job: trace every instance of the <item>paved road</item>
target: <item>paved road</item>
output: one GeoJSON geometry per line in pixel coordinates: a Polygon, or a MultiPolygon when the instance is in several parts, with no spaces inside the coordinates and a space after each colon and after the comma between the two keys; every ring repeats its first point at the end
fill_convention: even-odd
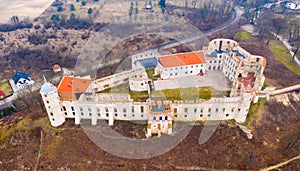
{"type": "Polygon", "coordinates": [[[200,35],[195,35],[197,36],[190,37],[174,42],[164,45],[158,47],[158,49],[166,49],[171,47],[178,46],[178,45],[194,41],[202,38],[215,33],[227,28],[232,25],[236,23],[240,18],[243,12],[236,7],[232,9],[234,9],[234,19],[230,22],[227,24],[222,26],[215,29],[210,30],[200,35]]]}

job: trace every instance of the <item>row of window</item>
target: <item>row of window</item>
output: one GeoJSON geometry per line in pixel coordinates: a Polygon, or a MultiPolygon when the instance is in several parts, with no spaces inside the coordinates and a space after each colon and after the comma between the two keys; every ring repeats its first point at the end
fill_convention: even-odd
{"type": "MultiPolygon", "coordinates": [[[[190,73],[193,74],[193,71],[187,72],[189,71],[185,71],[185,75],[186,74],[190,73]]],[[[174,73],[175,76],[179,75],[177,74],[179,73],[174,73]]],[[[200,73],[203,73],[202,69],[201,68],[200,73]]],[[[170,73],[170,76],[173,76],[173,73],[170,73]]]]}
{"type": "MultiPolygon", "coordinates": [[[[201,65],[195,65],[196,68],[200,66],[201,67],[203,67],[202,63],[201,65]]],[[[175,66],[174,70],[178,70],[180,68],[178,67],[176,67],[175,66]]],[[[191,65],[190,68],[193,68],[195,66],[191,65]]],[[[171,71],[174,69],[172,68],[168,69],[171,71]]],[[[165,70],[166,71],[168,71],[167,67],[165,70]]],[[[188,66],[186,66],[186,69],[188,69],[188,66]]],[[[181,70],[182,68],[183,70],[183,67],[180,67],[181,70]]]]}
{"type": "MultiPolygon", "coordinates": [[[[230,44],[230,41],[227,41],[227,44],[230,44]]],[[[214,41],[214,44],[218,43],[216,42],[218,41],[214,41]]],[[[235,42],[234,44],[233,42],[233,46],[236,46],[235,42]]],[[[221,44],[223,41],[220,41],[221,44]]]]}
{"type": "MultiPolygon", "coordinates": [[[[184,108],[184,113],[189,113],[189,108],[184,108]]],[[[174,108],[173,111],[174,114],[178,113],[178,109],[176,108],[174,108]]],[[[197,113],[198,109],[196,108],[194,108],[193,111],[195,113],[197,113]]],[[[203,109],[201,107],[200,112],[201,113],[203,113],[203,109]]],[[[234,112],[235,108],[233,108],[232,107],[231,112],[234,112]]],[[[211,112],[211,108],[208,108],[208,112],[211,112]]],[[[218,112],[219,110],[219,108],[216,108],[215,111],[218,112]]],[[[223,108],[223,112],[225,112],[225,108],[223,108]]],[[[239,111],[240,111],[240,108],[236,109],[239,111]]]]}
{"type": "MultiPolygon", "coordinates": [[[[163,120],[163,116],[159,116],[158,118],[160,121],[163,120]]],[[[156,121],[157,119],[157,117],[155,116],[153,116],[153,121],[156,121]]],[[[164,116],[164,120],[168,120],[168,116],[164,116]]]]}
{"type": "Polygon", "coordinates": [[[217,66],[212,66],[214,67],[210,66],[209,65],[208,70],[217,70],[215,69],[220,70],[221,70],[221,66],[215,67],[217,66]]]}
{"type": "Polygon", "coordinates": [[[210,63],[220,63],[223,61],[221,60],[210,60],[209,64],[210,63]],[[215,62],[213,62],[213,61],[214,61],[215,62]]]}
{"type": "MultiPolygon", "coordinates": [[[[116,117],[121,116],[119,114],[115,113],[114,116],[116,117]]],[[[123,117],[127,117],[129,114],[124,113],[123,116],[123,117]]],[[[109,117],[109,113],[107,113],[104,115],[108,118],[109,117]]],[[[81,114],[80,112],[81,116],[85,116],[85,113],[81,112],[81,114]]],[[[101,117],[101,113],[97,113],[97,116],[100,117],[101,117]]],[[[145,115],[141,114],[140,117],[143,118],[144,116],[145,115]]],[[[89,116],[92,116],[92,113],[88,113],[89,116]]],[[[135,117],[135,114],[131,114],[132,117],[135,117]]]]}
{"type": "MultiPolygon", "coordinates": [[[[140,106],[140,109],[141,113],[144,113],[145,109],[144,111],[144,106],[140,106]]],[[[135,110],[134,106],[132,106],[131,112],[134,112],[135,110]]],[[[108,107],[105,107],[105,112],[109,112],[109,111],[108,107]]],[[[126,113],[127,112],[126,108],[123,108],[123,113],[126,113]]],[[[114,111],[115,113],[118,112],[117,108],[114,108],[114,111]]],[[[83,111],[83,108],[82,107],[78,108],[81,110],[79,111],[83,111]]],[[[100,112],[100,108],[95,109],[98,111],[96,112],[100,112]]],[[[71,107],[71,110],[74,111],[74,107],[71,107]]],[[[91,112],[91,108],[88,108],[88,111],[91,112]]]]}
{"type": "MultiPolygon", "coordinates": [[[[186,114],[185,113],[184,118],[187,118],[188,115],[186,114]]],[[[202,118],[204,115],[202,114],[198,115],[202,118]]],[[[227,114],[224,116],[228,117],[231,115],[227,114]]],[[[175,118],[178,118],[178,115],[174,115],[175,118]]],[[[211,117],[211,114],[206,115],[209,117],[211,117]]]]}

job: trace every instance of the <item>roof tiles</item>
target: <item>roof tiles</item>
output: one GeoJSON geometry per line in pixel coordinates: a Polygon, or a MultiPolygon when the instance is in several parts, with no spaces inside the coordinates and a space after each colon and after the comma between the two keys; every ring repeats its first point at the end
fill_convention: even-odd
{"type": "Polygon", "coordinates": [[[170,55],[162,56],[158,57],[158,59],[161,65],[166,68],[171,67],[183,66],[188,65],[202,64],[205,63],[204,54],[202,51],[197,51],[199,52],[191,52],[174,54],[170,55]]]}

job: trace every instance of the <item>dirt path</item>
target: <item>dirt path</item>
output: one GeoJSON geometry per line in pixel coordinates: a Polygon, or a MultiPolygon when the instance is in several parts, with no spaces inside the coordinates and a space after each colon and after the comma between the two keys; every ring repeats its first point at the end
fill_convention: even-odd
{"type": "Polygon", "coordinates": [[[285,165],[289,164],[289,163],[294,161],[300,159],[300,155],[297,156],[288,160],[284,162],[282,162],[273,166],[268,167],[263,169],[260,170],[262,171],[268,171],[272,170],[277,169],[285,165]]]}

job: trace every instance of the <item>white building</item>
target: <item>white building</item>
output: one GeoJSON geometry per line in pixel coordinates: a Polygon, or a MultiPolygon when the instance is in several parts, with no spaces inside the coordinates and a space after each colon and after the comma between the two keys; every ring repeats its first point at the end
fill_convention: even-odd
{"type": "Polygon", "coordinates": [[[15,75],[13,76],[12,80],[14,84],[12,85],[15,92],[19,90],[23,89],[33,84],[34,84],[34,82],[31,78],[30,75],[22,72],[17,71],[15,75]]]}
{"type": "Polygon", "coordinates": [[[144,60],[152,59],[155,52],[150,51],[141,55],[135,54],[132,61],[133,69],[92,81],[89,77],[64,77],[57,88],[45,80],[40,92],[52,126],[58,126],[64,123],[66,118],[75,118],[75,124],[80,124],[81,119],[90,119],[92,125],[96,125],[98,120],[108,120],[109,125],[113,125],[114,120],[133,120],[148,121],[147,133],[148,135],[164,133],[168,134],[172,133],[172,121],[195,121],[218,120],[228,120],[233,119],[240,123],[245,121],[250,107],[251,102],[257,103],[259,93],[262,88],[264,81],[263,71],[266,65],[265,58],[251,54],[239,46],[237,42],[227,39],[216,39],[210,42],[206,51],[190,52],[156,57],[158,62],[154,72],[160,75],[162,79],[172,79],[176,77],[184,79],[185,76],[204,74],[213,70],[221,70],[224,74],[232,83],[232,87],[230,97],[213,97],[208,100],[202,99],[190,100],[156,101],[148,99],[144,102],[136,102],[132,100],[129,94],[107,94],[98,92],[128,82],[131,91],[149,91],[149,80],[144,67],[149,61],[142,64],[144,60]],[[154,106],[163,110],[154,109],[154,106]]]}
{"type": "Polygon", "coordinates": [[[163,79],[168,79],[177,77],[181,77],[193,75],[201,75],[205,73],[205,61],[204,54],[201,50],[197,52],[191,52],[174,54],[170,55],[160,56],[158,58],[158,65],[156,69],[155,70],[155,74],[160,74],[160,78],[163,79]]]}
{"type": "Polygon", "coordinates": [[[287,2],[286,4],[286,8],[293,10],[300,10],[300,3],[298,2],[287,2]]]}

